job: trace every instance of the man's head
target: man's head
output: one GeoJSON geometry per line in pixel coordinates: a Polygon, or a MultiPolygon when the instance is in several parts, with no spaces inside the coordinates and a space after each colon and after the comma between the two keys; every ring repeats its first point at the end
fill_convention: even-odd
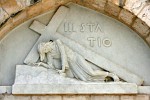
{"type": "Polygon", "coordinates": [[[38,46],[38,51],[40,55],[40,61],[43,61],[45,57],[45,54],[52,51],[52,47],[51,49],[52,46],[51,46],[53,42],[49,41],[51,42],[44,43],[40,43],[38,46]]]}

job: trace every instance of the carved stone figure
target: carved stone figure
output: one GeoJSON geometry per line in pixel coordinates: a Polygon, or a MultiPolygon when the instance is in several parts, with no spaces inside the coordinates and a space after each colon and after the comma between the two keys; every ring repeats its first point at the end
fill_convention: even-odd
{"type": "Polygon", "coordinates": [[[72,50],[64,44],[59,40],[57,40],[52,42],[52,41],[45,43],[40,43],[38,46],[38,51],[40,55],[40,60],[41,62],[33,64],[35,65],[42,66],[46,68],[49,68],[56,69],[60,74],[61,75],[69,77],[78,79],[84,81],[105,81],[106,79],[106,77],[112,78],[114,82],[119,81],[118,75],[117,77],[115,74],[104,71],[99,69],[100,70],[96,70],[92,69],[92,66],[97,66],[87,61],[80,55],[72,50]]]}

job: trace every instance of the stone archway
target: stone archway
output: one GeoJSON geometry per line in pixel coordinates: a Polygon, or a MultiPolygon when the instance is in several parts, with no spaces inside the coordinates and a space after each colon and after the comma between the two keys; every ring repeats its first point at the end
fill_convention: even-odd
{"type": "MultiPolygon", "coordinates": [[[[104,1],[71,1],[84,6],[90,8],[112,17],[122,22],[139,34],[143,40],[149,44],[149,35],[150,29],[148,25],[140,19],[136,17],[137,16],[132,13],[131,13],[125,9],[123,9],[112,3],[113,2],[102,0],[104,1]]],[[[58,7],[58,6],[63,5],[69,2],[70,1],[65,1],[55,2],[55,3],[51,1],[46,1],[48,2],[40,2],[32,6],[26,8],[21,12],[16,15],[17,16],[12,17],[2,26],[0,32],[1,30],[1,40],[3,40],[8,37],[6,36],[5,38],[5,35],[9,32],[11,32],[11,30],[24,22],[30,19],[32,20],[32,18],[43,13],[48,12],[48,11],[58,7]],[[51,4],[53,5],[48,5],[48,3],[51,4]]],[[[37,38],[33,41],[35,42],[38,37],[38,35],[33,35],[33,34],[31,35],[36,37],[37,38]]],[[[137,97],[131,96],[131,98],[135,98],[137,97]]],[[[124,96],[123,96],[120,98],[124,98],[124,96]]],[[[148,98],[148,96],[146,96],[144,97],[148,98]]],[[[31,39],[33,38],[28,37],[31,39]]],[[[119,98],[118,95],[117,98],[119,98]]],[[[97,96],[93,97],[94,98],[97,96]]],[[[47,18],[46,20],[48,20],[47,18]]],[[[31,45],[33,45],[32,43],[31,45]]],[[[45,23],[46,25],[46,22],[45,23]]],[[[13,43],[13,40],[12,41],[13,43]]]]}

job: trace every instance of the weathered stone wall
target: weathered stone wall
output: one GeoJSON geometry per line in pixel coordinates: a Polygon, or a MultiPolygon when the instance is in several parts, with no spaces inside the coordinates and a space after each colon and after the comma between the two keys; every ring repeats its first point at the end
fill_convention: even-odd
{"type": "Polygon", "coordinates": [[[21,96],[5,95],[0,95],[0,100],[150,100],[150,97],[147,95],[53,95],[37,96],[21,96]]]}

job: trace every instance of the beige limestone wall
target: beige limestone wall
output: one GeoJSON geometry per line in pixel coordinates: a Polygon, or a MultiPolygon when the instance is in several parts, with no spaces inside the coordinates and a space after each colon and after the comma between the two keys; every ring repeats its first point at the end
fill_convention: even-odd
{"type": "Polygon", "coordinates": [[[147,95],[52,95],[36,96],[27,96],[29,95],[25,96],[21,96],[5,95],[0,95],[0,100],[150,100],[150,97],[147,95]]]}

